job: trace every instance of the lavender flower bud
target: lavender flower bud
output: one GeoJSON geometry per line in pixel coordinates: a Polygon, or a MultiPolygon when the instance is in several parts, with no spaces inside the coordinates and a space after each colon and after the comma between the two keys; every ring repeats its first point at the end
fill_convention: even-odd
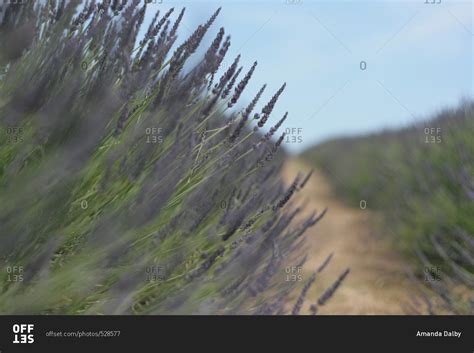
{"type": "Polygon", "coordinates": [[[231,100],[228,104],[229,108],[233,106],[237,101],[248,83],[256,67],[257,63],[256,61],[255,61],[251,68],[244,78],[241,81],[235,89],[234,94],[231,100]]]}

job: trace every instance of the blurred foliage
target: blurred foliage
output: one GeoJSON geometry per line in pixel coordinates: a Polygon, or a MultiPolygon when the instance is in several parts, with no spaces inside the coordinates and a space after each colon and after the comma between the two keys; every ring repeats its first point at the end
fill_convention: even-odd
{"type": "Polygon", "coordinates": [[[365,200],[368,208],[383,213],[384,233],[388,236],[415,261],[414,272],[422,278],[425,268],[440,268],[442,281],[425,280],[443,297],[447,310],[454,312],[464,313],[473,311],[474,256],[474,105],[472,101],[465,100],[456,109],[445,109],[429,120],[397,131],[386,131],[366,136],[334,139],[313,148],[304,153],[305,158],[318,166],[333,182],[335,192],[350,204],[359,208],[361,200],[365,200]],[[460,282],[468,294],[461,299],[452,293],[460,282]]]}

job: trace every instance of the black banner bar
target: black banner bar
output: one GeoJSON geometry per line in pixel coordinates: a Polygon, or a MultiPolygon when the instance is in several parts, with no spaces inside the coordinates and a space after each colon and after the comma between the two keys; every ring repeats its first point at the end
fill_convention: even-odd
{"type": "Polygon", "coordinates": [[[387,352],[396,351],[419,352],[474,352],[474,320],[472,316],[283,316],[276,317],[221,316],[0,316],[0,353],[23,352],[138,352],[177,351],[191,347],[200,350],[224,350],[228,347],[255,350],[262,344],[269,350],[273,347],[293,352],[298,348],[321,352],[387,352]]]}

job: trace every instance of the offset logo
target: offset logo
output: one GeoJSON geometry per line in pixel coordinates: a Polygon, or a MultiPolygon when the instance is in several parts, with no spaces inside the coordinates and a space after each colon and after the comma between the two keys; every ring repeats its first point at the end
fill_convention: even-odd
{"type": "Polygon", "coordinates": [[[17,343],[28,344],[34,343],[34,336],[33,332],[34,328],[34,324],[14,324],[13,326],[13,330],[14,336],[13,343],[17,343]]]}

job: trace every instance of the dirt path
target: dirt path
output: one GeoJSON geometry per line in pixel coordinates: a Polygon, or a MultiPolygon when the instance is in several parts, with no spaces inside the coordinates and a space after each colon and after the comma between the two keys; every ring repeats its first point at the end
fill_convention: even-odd
{"type": "MultiPolygon", "coordinates": [[[[416,289],[405,273],[403,259],[384,238],[378,235],[373,224],[374,215],[368,210],[348,207],[335,197],[328,180],[316,170],[305,188],[294,196],[307,202],[306,215],[316,209],[319,213],[327,206],[328,211],[321,221],[305,233],[306,240],[305,249],[309,257],[303,268],[303,280],[308,278],[330,253],[335,253],[327,268],[320,274],[307,295],[301,314],[309,313],[309,307],[336,279],[348,266],[352,270],[344,282],[327,304],[319,309],[319,314],[408,314],[406,303],[411,302],[411,295],[416,294],[416,289]]],[[[308,172],[310,168],[299,160],[290,160],[285,166],[283,174],[287,183],[291,183],[298,171],[308,172]]],[[[292,297],[293,304],[296,297],[292,297]]]]}

